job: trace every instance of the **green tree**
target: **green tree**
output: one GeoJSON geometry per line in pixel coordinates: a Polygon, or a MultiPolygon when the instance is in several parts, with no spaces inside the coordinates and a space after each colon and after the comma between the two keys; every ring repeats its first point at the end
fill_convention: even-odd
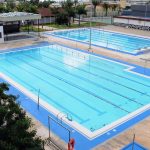
{"type": "Polygon", "coordinates": [[[17,11],[21,12],[25,11],[25,2],[20,2],[16,7],[17,11]]]}
{"type": "Polygon", "coordinates": [[[61,15],[60,8],[55,6],[54,7],[50,7],[50,9],[52,13],[53,14],[54,14],[55,19],[55,23],[57,23],[57,17],[59,14],[60,13],[61,15]]]}
{"type": "Polygon", "coordinates": [[[79,21],[79,27],[80,25],[80,16],[87,13],[86,8],[85,10],[86,5],[82,4],[78,5],[76,9],[76,13],[78,14],[79,18],[78,17],[79,21]]]}
{"type": "Polygon", "coordinates": [[[56,23],[60,25],[64,24],[62,25],[68,25],[68,15],[65,11],[61,11],[63,12],[57,14],[56,17],[56,23]]]}
{"type": "Polygon", "coordinates": [[[6,4],[6,12],[11,12],[15,11],[16,5],[15,0],[8,0],[6,4]]]}
{"type": "Polygon", "coordinates": [[[105,3],[102,5],[105,11],[105,16],[109,15],[108,14],[108,10],[110,7],[111,6],[107,3],[105,3]]]}
{"type": "Polygon", "coordinates": [[[31,13],[37,13],[37,6],[29,2],[21,2],[17,5],[17,9],[16,7],[17,11],[23,12],[23,11],[31,13]]]}
{"type": "Polygon", "coordinates": [[[40,0],[30,0],[30,3],[38,6],[40,0]]]}
{"type": "Polygon", "coordinates": [[[31,128],[33,125],[30,118],[26,116],[26,114],[20,106],[16,101],[17,97],[13,95],[8,95],[7,92],[9,89],[8,85],[4,83],[0,83],[0,149],[3,150],[32,150],[42,150],[42,140],[38,137],[36,135],[36,130],[32,130],[31,128]]]}
{"type": "Polygon", "coordinates": [[[0,13],[2,13],[6,12],[6,8],[4,4],[2,3],[0,3],[0,13]]]}
{"type": "Polygon", "coordinates": [[[94,17],[96,17],[96,8],[101,2],[101,0],[92,0],[92,4],[94,7],[94,17]]]}
{"type": "Polygon", "coordinates": [[[38,7],[43,8],[41,7],[45,8],[49,8],[49,6],[53,3],[55,2],[50,0],[48,1],[39,2],[39,3],[38,7]]]}

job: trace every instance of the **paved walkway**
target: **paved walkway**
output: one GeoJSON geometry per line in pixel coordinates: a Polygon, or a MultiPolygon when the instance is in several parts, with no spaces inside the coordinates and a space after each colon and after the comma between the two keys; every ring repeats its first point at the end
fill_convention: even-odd
{"type": "MultiPolygon", "coordinates": [[[[40,24],[39,28],[42,29],[46,30],[47,31],[52,31],[58,29],[56,28],[44,25],[42,27],[40,24]]],[[[39,27],[37,26],[33,26],[37,28],[39,27]]]]}
{"type": "Polygon", "coordinates": [[[133,140],[133,136],[135,133],[135,141],[144,146],[145,148],[150,149],[150,117],[147,118],[143,121],[130,128],[124,132],[117,136],[106,142],[101,145],[99,145],[95,148],[92,150],[119,150],[125,146],[126,145],[132,142],[133,140]]]}
{"type": "Polygon", "coordinates": [[[27,46],[36,44],[37,41],[41,41],[41,39],[37,37],[34,38],[36,39],[29,39],[14,41],[8,41],[4,43],[0,43],[0,51],[3,50],[10,49],[14,48],[27,46]]]}
{"type": "Polygon", "coordinates": [[[100,28],[113,31],[122,32],[128,34],[133,34],[137,35],[150,37],[150,31],[146,31],[135,29],[122,27],[111,25],[106,25],[108,26],[103,26],[100,28]]]}
{"type": "MultiPolygon", "coordinates": [[[[49,136],[49,132],[48,128],[47,128],[41,124],[41,123],[28,113],[27,114],[31,119],[32,117],[32,121],[34,125],[33,128],[34,129],[38,130],[37,131],[37,135],[39,136],[44,140],[46,140],[49,136]]],[[[56,135],[55,134],[51,132],[51,136],[53,140],[57,146],[61,147],[61,150],[67,150],[67,143],[66,143],[56,135]]],[[[51,144],[49,145],[45,144],[45,150],[57,150],[57,148],[51,144]]]]}

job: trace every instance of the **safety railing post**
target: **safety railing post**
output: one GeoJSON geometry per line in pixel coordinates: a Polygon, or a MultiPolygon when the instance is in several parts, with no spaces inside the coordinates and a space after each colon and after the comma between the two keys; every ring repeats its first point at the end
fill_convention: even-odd
{"type": "Polygon", "coordinates": [[[40,88],[38,91],[38,109],[39,111],[39,107],[40,103],[39,105],[40,97],[40,88]]]}
{"type": "Polygon", "coordinates": [[[71,130],[67,128],[59,122],[54,119],[50,116],[48,116],[48,121],[49,135],[49,139],[51,139],[51,132],[50,134],[51,126],[51,119],[53,121],[63,128],[67,131],[69,135],[68,142],[70,141],[71,137],[72,130],[71,132],[71,130]]]}
{"type": "Polygon", "coordinates": [[[50,122],[50,117],[48,115],[48,122],[49,134],[49,139],[51,139],[51,138],[50,129],[51,131],[50,122]]]}
{"type": "Polygon", "coordinates": [[[132,149],[133,150],[134,150],[135,137],[135,133],[133,136],[132,149]]]}

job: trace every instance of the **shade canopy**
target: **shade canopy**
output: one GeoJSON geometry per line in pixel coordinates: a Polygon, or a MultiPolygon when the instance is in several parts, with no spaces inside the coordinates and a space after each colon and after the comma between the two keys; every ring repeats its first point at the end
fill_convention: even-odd
{"type": "Polygon", "coordinates": [[[41,15],[40,14],[36,14],[23,12],[10,12],[8,13],[1,13],[0,16],[0,22],[4,22],[19,21],[32,20],[36,20],[41,19],[41,15]]]}

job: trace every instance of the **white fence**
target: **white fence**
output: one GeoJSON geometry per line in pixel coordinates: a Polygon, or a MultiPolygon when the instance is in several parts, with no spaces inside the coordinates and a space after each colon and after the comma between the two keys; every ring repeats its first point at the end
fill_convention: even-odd
{"type": "Polygon", "coordinates": [[[80,21],[88,22],[92,21],[93,22],[104,23],[108,24],[112,24],[113,22],[113,18],[111,17],[90,17],[86,18],[88,17],[84,17],[80,19],[82,20],[80,21]]]}
{"type": "MultiPolygon", "coordinates": [[[[55,17],[44,17],[39,20],[39,24],[53,23],[55,22],[55,17]]],[[[34,24],[38,24],[38,21],[36,20],[35,19],[34,24]]]]}
{"type": "Polygon", "coordinates": [[[130,18],[114,18],[114,23],[118,23],[129,24],[141,26],[146,26],[150,27],[150,19],[149,21],[145,20],[139,20],[141,19],[137,20],[130,18]]]}

